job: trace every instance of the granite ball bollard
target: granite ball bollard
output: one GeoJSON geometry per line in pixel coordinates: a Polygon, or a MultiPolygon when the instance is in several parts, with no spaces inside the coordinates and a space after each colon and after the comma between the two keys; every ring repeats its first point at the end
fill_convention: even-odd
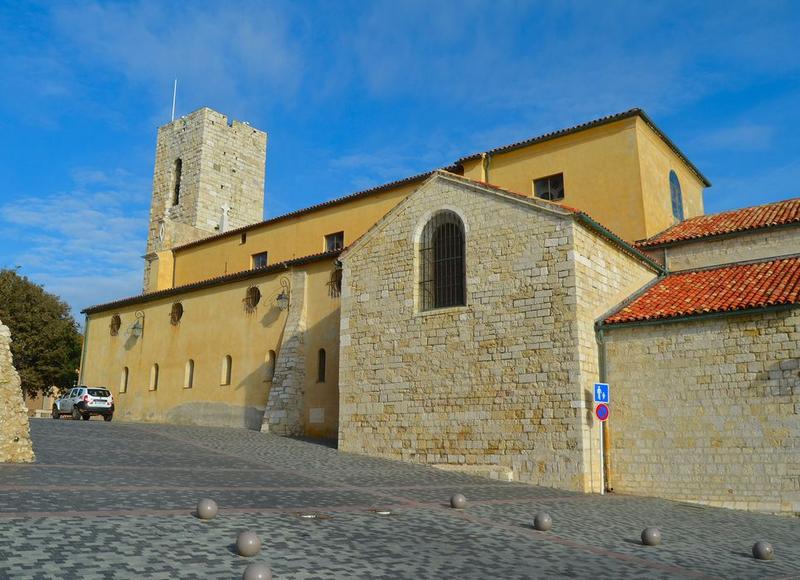
{"type": "Polygon", "coordinates": [[[251,531],[244,531],[238,535],[236,543],[237,551],[241,556],[248,557],[254,556],[260,552],[261,546],[261,541],[255,533],[251,531]]]}
{"type": "Polygon", "coordinates": [[[762,560],[772,560],[774,557],[774,551],[773,546],[769,543],[765,541],[758,541],[753,545],[752,550],[753,555],[755,559],[762,560]]]}
{"type": "Polygon", "coordinates": [[[202,520],[209,520],[214,518],[218,512],[218,507],[215,501],[209,498],[205,498],[198,501],[196,508],[197,517],[202,520]]]}
{"type": "Polygon", "coordinates": [[[272,575],[270,567],[262,563],[251,563],[246,568],[243,575],[243,580],[272,580],[272,575]]]}
{"type": "Polygon", "coordinates": [[[536,530],[541,531],[549,531],[552,527],[552,518],[548,513],[544,512],[540,512],[535,515],[533,526],[536,530]]]}
{"type": "Polygon", "coordinates": [[[464,509],[466,505],[466,498],[463,494],[457,493],[451,496],[450,503],[451,507],[457,509],[464,509]]]}
{"type": "Polygon", "coordinates": [[[650,546],[655,546],[660,544],[662,539],[660,529],[653,527],[648,527],[643,530],[641,534],[641,540],[643,545],[650,546]]]}

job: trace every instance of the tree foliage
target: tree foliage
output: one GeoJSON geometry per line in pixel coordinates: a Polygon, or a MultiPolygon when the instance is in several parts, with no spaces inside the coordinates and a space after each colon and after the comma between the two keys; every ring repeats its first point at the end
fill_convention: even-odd
{"type": "Polygon", "coordinates": [[[11,349],[15,366],[20,376],[23,391],[32,397],[38,393],[48,393],[53,385],[60,388],[71,387],[77,377],[76,372],[80,363],[82,339],[77,324],[70,313],[68,305],[59,298],[11,269],[0,269],[0,321],[10,329],[12,338],[11,349]]]}

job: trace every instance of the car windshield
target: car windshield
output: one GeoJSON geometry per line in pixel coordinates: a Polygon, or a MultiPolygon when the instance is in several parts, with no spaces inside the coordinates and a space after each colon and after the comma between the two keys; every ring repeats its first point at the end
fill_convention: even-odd
{"type": "Polygon", "coordinates": [[[104,389],[88,389],[89,396],[90,395],[94,397],[106,397],[110,396],[110,392],[108,390],[104,389]]]}

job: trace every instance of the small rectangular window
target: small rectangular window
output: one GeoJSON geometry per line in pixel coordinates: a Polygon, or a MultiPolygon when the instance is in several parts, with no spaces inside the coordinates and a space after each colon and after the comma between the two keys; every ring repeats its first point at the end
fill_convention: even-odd
{"type": "Polygon", "coordinates": [[[558,201],[563,200],[565,194],[563,173],[553,175],[534,180],[534,195],[538,198],[550,201],[558,201]]]}
{"type": "Polygon", "coordinates": [[[268,252],[263,252],[252,255],[252,269],[265,268],[268,264],[268,252]]]}
{"type": "Polygon", "coordinates": [[[344,248],[344,232],[342,231],[340,232],[333,233],[325,236],[325,251],[328,252],[336,251],[340,250],[344,248]]]}
{"type": "Polygon", "coordinates": [[[240,245],[242,245],[246,243],[247,239],[247,232],[242,232],[240,236],[240,245]]]}

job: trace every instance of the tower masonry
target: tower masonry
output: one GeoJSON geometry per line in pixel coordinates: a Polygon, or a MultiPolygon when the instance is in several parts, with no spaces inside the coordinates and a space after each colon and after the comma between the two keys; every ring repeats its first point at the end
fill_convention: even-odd
{"type": "Polygon", "coordinates": [[[231,121],[224,115],[208,108],[203,108],[161,127],[158,132],[149,227],[145,259],[144,292],[170,287],[171,248],[232,229],[263,221],[267,134],[243,122],[231,121]]]}

